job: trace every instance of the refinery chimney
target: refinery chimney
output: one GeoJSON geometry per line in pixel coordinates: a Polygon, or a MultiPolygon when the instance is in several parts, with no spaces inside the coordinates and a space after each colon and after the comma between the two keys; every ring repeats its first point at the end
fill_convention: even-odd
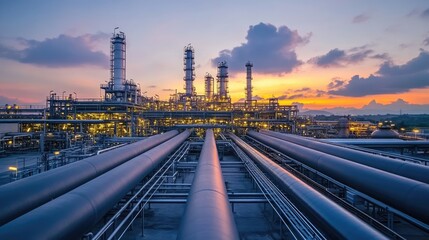
{"type": "Polygon", "coordinates": [[[125,34],[122,32],[117,33],[115,31],[111,40],[111,81],[113,84],[113,90],[123,90],[126,77],[126,49],[125,34]]]}
{"type": "Polygon", "coordinates": [[[247,82],[245,90],[246,92],[246,100],[249,102],[253,101],[252,100],[252,69],[253,65],[250,61],[248,62],[247,62],[245,66],[246,68],[247,75],[246,76],[246,82],[247,82]]]}
{"type": "Polygon", "coordinates": [[[227,99],[228,97],[228,67],[226,62],[224,61],[223,61],[218,64],[218,68],[217,81],[219,85],[218,86],[218,94],[220,99],[227,99]]]}
{"type": "Polygon", "coordinates": [[[190,44],[184,48],[184,67],[185,75],[184,79],[185,83],[185,94],[186,96],[190,96],[194,95],[194,91],[193,82],[195,78],[194,69],[195,71],[194,64],[194,50],[190,44]]]}
{"type": "Polygon", "coordinates": [[[214,92],[214,79],[210,73],[206,73],[205,78],[205,95],[207,100],[212,100],[214,92]]]}

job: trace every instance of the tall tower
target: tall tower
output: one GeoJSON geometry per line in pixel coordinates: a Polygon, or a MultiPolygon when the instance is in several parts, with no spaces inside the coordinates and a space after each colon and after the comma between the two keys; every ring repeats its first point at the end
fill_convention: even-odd
{"type": "Polygon", "coordinates": [[[223,61],[218,64],[218,72],[217,76],[218,88],[218,94],[220,99],[227,99],[228,97],[228,67],[226,62],[224,61],[223,61]]]}
{"type": "Polygon", "coordinates": [[[247,72],[246,79],[246,89],[245,87],[246,95],[246,99],[248,102],[252,101],[252,69],[253,65],[250,61],[248,62],[247,62],[245,66],[246,68],[246,74],[247,72]]]}
{"type": "Polygon", "coordinates": [[[184,79],[185,83],[185,92],[186,96],[190,96],[194,95],[194,91],[193,82],[195,79],[194,69],[195,71],[194,62],[194,50],[193,48],[190,44],[184,48],[184,67],[185,75],[184,79]]]}
{"type": "Polygon", "coordinates": [[[122,32],[117,33],[115,31],[111,39],[111,81],[113,84],[113,90],[123,90],[126,77],[126,47],[125,34],[122,32]]]}
{"type": "Polygon", "coordinates": [[[206,73],[205,78],[205,95],[207,100],[212,100],[214,91],[214,79],[210,73],[206,73]]]}

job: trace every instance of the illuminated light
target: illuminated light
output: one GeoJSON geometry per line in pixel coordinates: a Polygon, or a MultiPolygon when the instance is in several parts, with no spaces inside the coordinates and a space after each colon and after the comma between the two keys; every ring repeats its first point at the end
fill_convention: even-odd
{"type": "Polygon", "coordinates": [[[413,129],[412,131],[415,133],[419,133],[421,131],[418,129],[413,129]]]}
{"type": "Polygon", "coordinates": [[[60,151],[56,151],[55,150],[54,155],[59,155],[60,153],[60,151]]]}
{"type": "Polygon", "coordinates": [[[31,131],[31,127],[27,128],[26,132],[30,132],[31,131]]]}
{"type": "Polygon", "coordinates": [[[15,166],[10,166],[9,165],[8,170],[12,171],[16,171],[19,169],[15,166]]]}
{"type": "Polygon", "coordinates": [[[14,142],[11,140],[9,140],[8,143],[10,145],[14,142]]]}

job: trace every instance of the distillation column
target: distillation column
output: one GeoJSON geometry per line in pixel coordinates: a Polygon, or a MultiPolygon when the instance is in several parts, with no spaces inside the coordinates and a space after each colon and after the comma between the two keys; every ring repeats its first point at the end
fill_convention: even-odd
{"type": "Polygon", "coordinates": [[[206,73],[205,78],[205,95],[207,100],[210,101],[213,99],[214,87],[214,79],[210,73],[206,73]]]}
{"type": "Polygon", "coordinates": [[[220,99],[223,100],[227,99],[228,97],[228,67],[226,62],[224,61],[223,61],[218,64],[218,69],[217,80],[219,85],[218,86],[218,94],[220,99]]]}
{"type": "Polygon", "coordinates": [[[190,44],[184,48],[184,67],[185,75],[184,79],[185,83],[185,92],[186,96],[190,96],[194,95],[195,90],[194,92],[193,82],[195,79],[194,69],[195,71],[194,62],[194,50],[193,48],[190,44]]]}
{"type": "Polygon", "coordinates": [[[111,39],[111,80],[113,84],[113,90],[123,90],[126,77],[126,46],[125,35],[122,31],[118,33],[114,33],[111,39]]]}
{"type": "Polygon", "coordinates": [[[246,89],[245,87],[246,95],[246,101],[250,103],[252,100],[252,69],[253,65],[250,61],[248,62],[247,62],[245,66],[246,68],[246,74],[247,72],[246,79],[246,89]]]}

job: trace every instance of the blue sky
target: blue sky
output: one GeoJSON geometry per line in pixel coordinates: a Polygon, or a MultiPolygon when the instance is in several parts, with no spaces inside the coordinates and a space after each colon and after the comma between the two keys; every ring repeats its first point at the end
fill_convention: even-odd
{"type": "Polygon", "coordinates": [[[348,1],[342,0],[320,1],[144,1],[27,1],[0,1],[0,81],[4,87],[0,89],[0,103],[9,102],[31,103],[42,102],[50,90],[76,92],[82,98],[99,97],[99,85],[109,79],[108,63],[109,47],[109,37],[116,26],[127,35],[127,78],[133,78],[150,96],[157,94],[167,99],[171,89],[183,90],[183,47],[191,43],[195,49],[196,75],[195,84],[199,93],[203,93],[203,77],[206,72],[216,75],[215,62],[224,58],[231,62],[230,91],[234,101],[244,97],[244,58],[254,62],[255,93],[262,98],[276,96],[288,103],[299,102],[313,108],[331,107],[341,98],[348,106],[359,107],[369,103],[373,99],[386,105],[400,98],[412,104],[429,104],[429,97],[425,97],[429,81],[416,79],[415,88],[389,91],[390,79],[379,87],[387,86],[385,91],[375,92],[366,92],[366,88],[373,87],[371,74],[378,76],[382,65],[388,62],[392,68],[406,68],[412,60],[423,61],[422,78],[429,76],[429,68],[419,56],[429,49],[429,1],[348,1]],[[369,79],[368,85],[355,90],[357,80],[350,84],[356,75],[365,80],[369,79]],[[330,89],[334,83],[340,83],[336,89],[330,89]],[[38,51],[49,53],[42,57],[38,51]],[[243,59],[243,67],[241,72],[239,64],[243,59]],[[224,49],[229,56],[220,54],[224,49]],[[299,91],[308,87],[309,91],[299,91]],[[288,41],[287,36],[294,36],[288,41]]]}

